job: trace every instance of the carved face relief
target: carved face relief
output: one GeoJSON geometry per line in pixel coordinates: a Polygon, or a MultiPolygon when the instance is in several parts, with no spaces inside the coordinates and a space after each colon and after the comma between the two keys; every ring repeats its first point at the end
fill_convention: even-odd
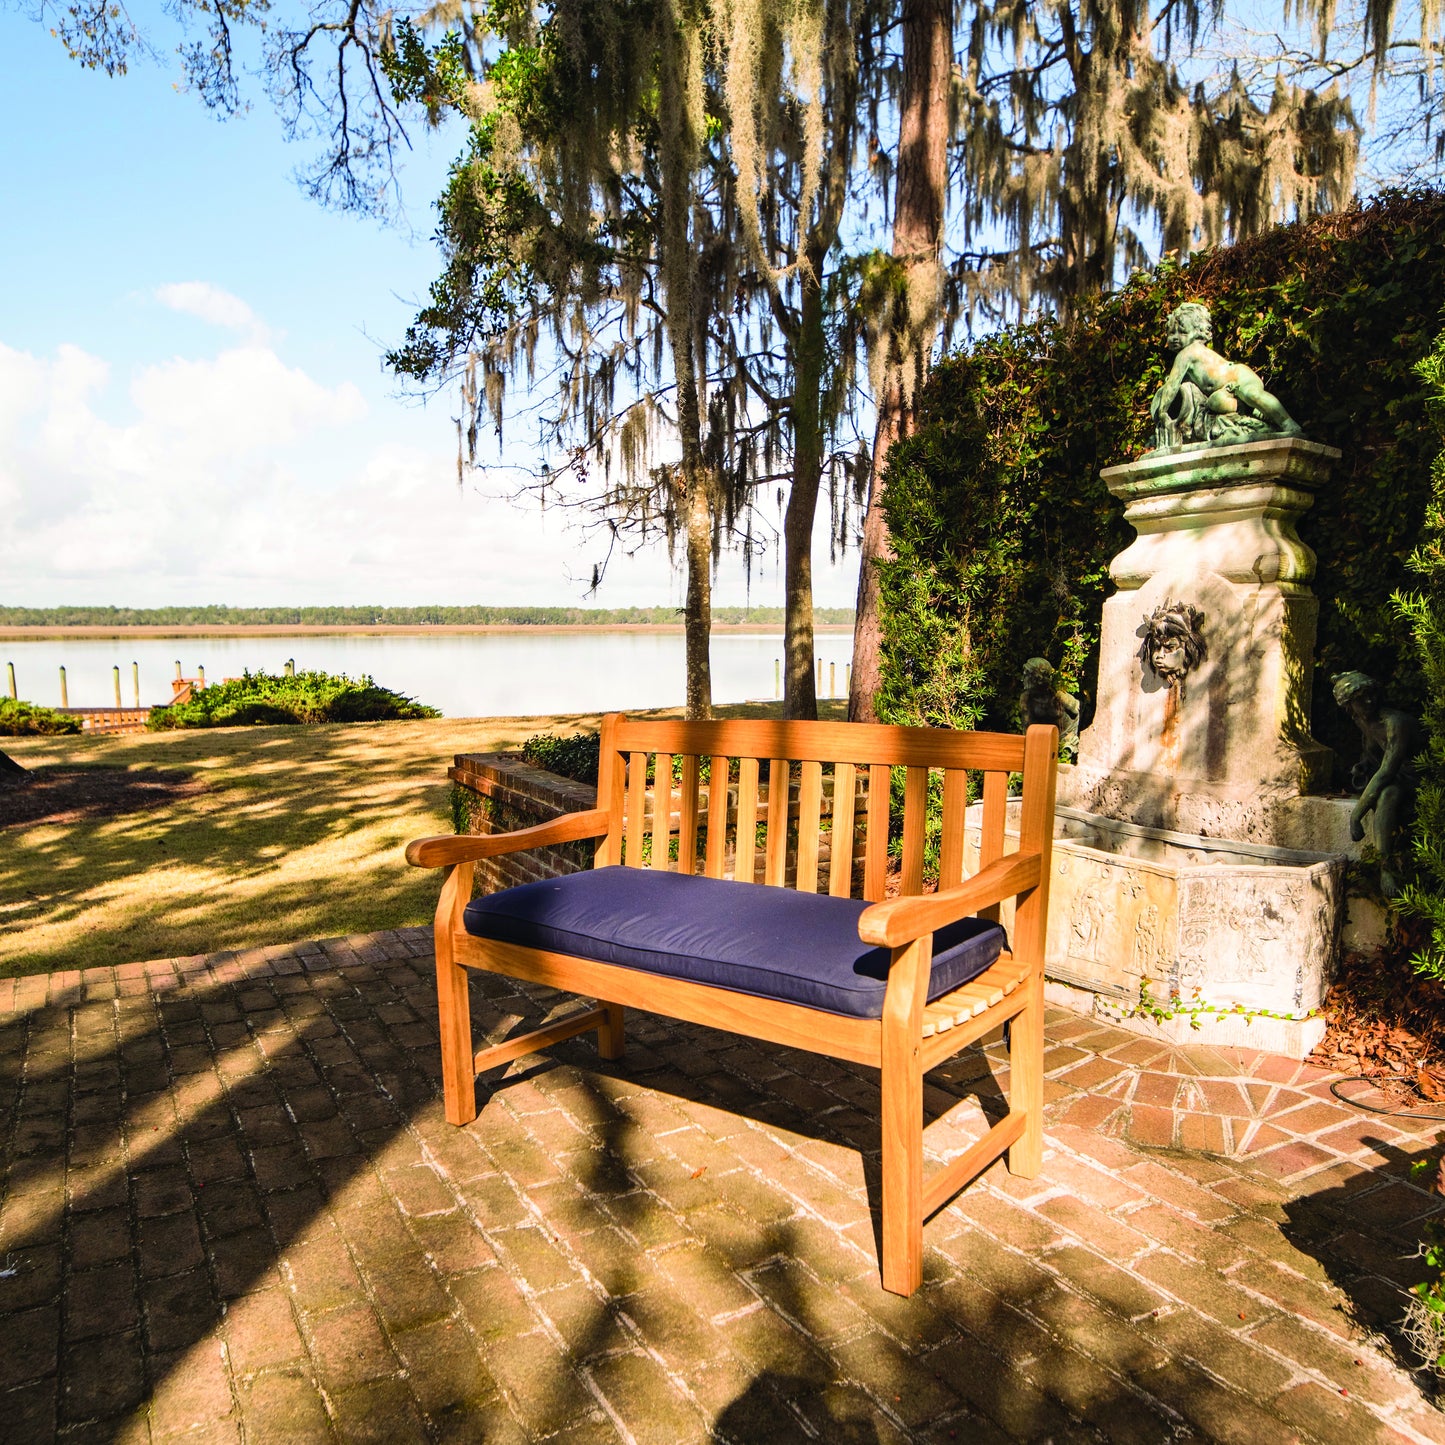
{"type": "Polygon", "coordinates": [[[1204,612],[1190,604],[1167,602],[1143,619],[1143,637],[1139,652],[1140,659],[1160,680],[1173,687],[1179,686],[1187,675],[1207,657],[1207,646],[1202,631],[1204,612]]]}

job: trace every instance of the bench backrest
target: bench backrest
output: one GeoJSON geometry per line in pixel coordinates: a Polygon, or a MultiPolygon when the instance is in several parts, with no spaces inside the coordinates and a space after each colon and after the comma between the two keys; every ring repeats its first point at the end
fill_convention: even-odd
{"type": "Polygon", "coordinates": [[[891,770],[902,769],[901,893],[922,893],[931,775],[941,799],[938,887],[951,887],[964,879],[965,810],[972,799],[983,801],[980,868],[1003,856],[1010,774],[1023,774],[1024,814],[1051,813],[1056,730],[1034,726],[1027,736],[881,725],[767,720],[701,722],[640,720],[613,713],[603,720],[597,803],[617,820],[597,849],[597,864],[662,867],[877,901],[883,897],[888,867],[891,770]]]}

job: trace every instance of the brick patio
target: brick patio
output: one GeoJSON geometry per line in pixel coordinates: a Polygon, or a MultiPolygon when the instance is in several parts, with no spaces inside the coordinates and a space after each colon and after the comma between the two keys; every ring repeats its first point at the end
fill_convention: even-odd
{"type": "MultiPolygon", "coordinates": [[[[1408,1161],[1433,1143],[1439,1124],[1366,1115],[1335,1100],[1322,1071],[1257,1054],[1165,1047],[1055,1010],[1049,1017],[1050,1118],[1043,1176],[1019,1181],[997,1166],[927,1225],[926,1287],[904,1302],[877,1287],[875,1083],[865,1070],[633,1014],[626,1061],[603,1067],[585,1040],[514,1067],[466,1131],[441,1119],[428,933],[416,931],[0,983],[0,1097],[5,1175],[0,1217],[0,1434],[8,1441],[63,1439],[609,1441],[1173,1440],[1445,1441],[1445,1418],[1388,1328],[1398,1319],[1421,1218],[1442,1202],[1408,1182],[1408,1161]]],[[[941,1156],[963,1149],[1001,1102],[980,1054],[929,1076],[930,1147],[941,1156]]],[[[479,1034],[494,1038],[559,1006],[558,996],[478,977],[472,991],[479,1034]]]]}

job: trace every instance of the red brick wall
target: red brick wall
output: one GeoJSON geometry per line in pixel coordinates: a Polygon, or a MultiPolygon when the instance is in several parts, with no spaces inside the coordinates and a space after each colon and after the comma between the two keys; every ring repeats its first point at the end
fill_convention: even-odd
{"type": "MultiPolygon", "coordinates": [[[[458,754],[448,774],[454,785],[454,810],[464,832],[485,835],[512,831],[549,821],[565,813],[588,810],[596,806],[596,788],[557,776],[510,755],[458,754]]],[[[480,895],[522,883],[590,869],[595,844],[590,839],[577,842],[484,860],[475,865],[475,889],[480,895]]]]}

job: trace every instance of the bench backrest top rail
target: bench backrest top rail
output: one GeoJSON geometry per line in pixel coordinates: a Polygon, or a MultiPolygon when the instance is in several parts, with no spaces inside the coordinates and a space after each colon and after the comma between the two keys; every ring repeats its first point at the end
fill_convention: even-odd
{"type": "Polygon", "coordinates": [[[948,769],[1020,771],[1024,764],[1025,737],[1019,735],[872,724],[771,720],[728,720],[707,722],[618,718],[610,743],[619,752],[665,752],[676,755],[749,757],[763,759],[913,766],[948,769]]]}

